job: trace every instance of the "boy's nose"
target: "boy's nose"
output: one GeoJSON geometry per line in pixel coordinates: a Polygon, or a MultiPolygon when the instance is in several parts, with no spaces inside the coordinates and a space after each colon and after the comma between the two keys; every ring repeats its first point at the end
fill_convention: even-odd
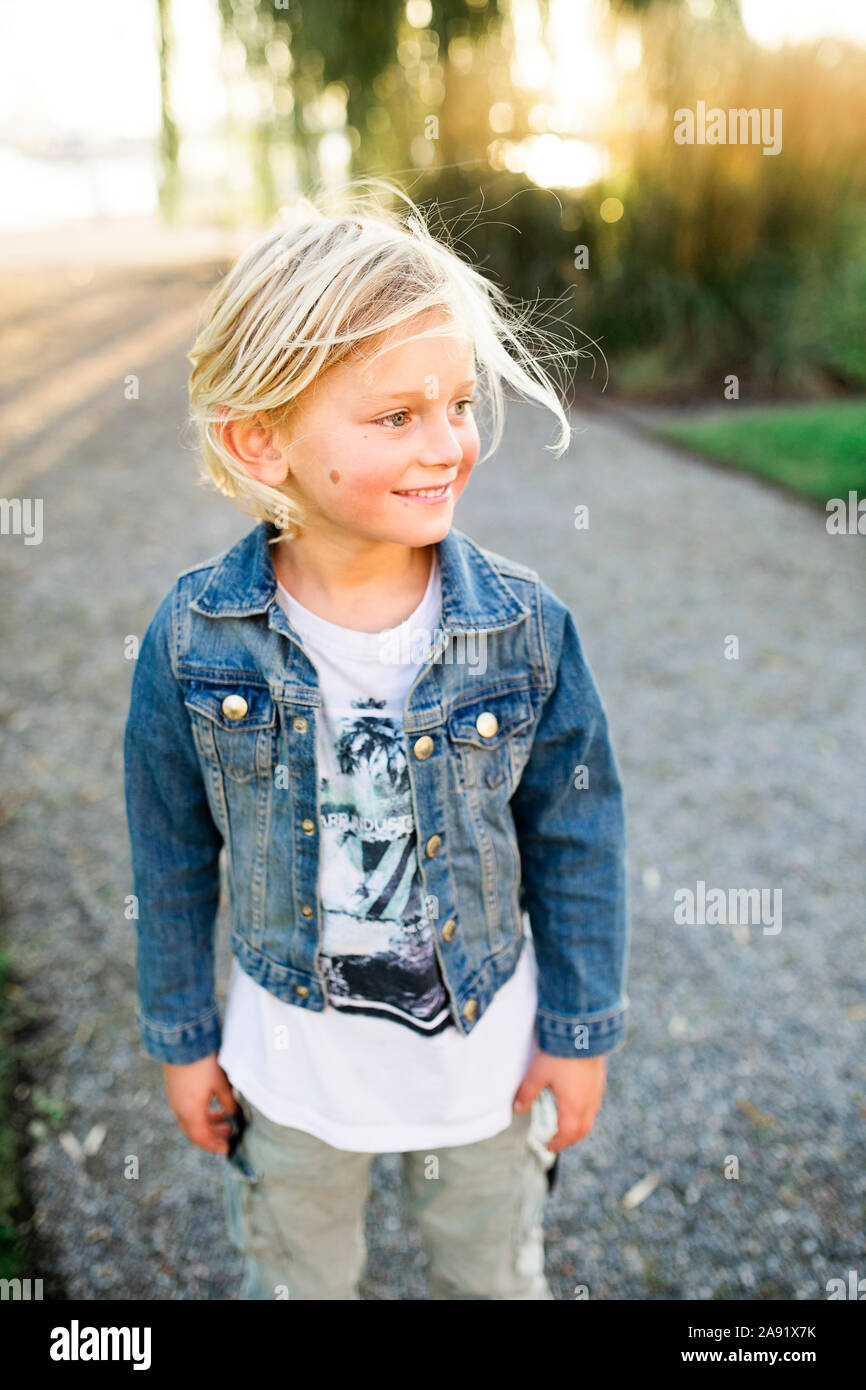
{"type": "Polygon", "coordinates": [[[422,449],[418,456],[418,462],[426,467],[436,466],[453,468],[459,465],[463,457],[463,446],[446,420],[439,424],[430,426],[424,440],[422,449]]]}

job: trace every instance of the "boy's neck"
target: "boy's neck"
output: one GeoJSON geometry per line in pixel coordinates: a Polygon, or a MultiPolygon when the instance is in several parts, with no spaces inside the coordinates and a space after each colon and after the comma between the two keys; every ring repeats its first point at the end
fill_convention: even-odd
{"type": "Polygon", "coordinates": [[[361,631],[376,632],[396,626],[410,616],[424,596],[430,576],[435,546],[416,547],[376,542],[349,550],[337,544],[302,535],[270,548],[277,580],[298,603],[325,620],[361,631]]]}

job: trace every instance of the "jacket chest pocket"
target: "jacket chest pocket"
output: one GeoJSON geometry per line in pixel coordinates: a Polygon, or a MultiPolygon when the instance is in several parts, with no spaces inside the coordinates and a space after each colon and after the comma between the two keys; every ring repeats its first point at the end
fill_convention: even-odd
{"type": "Polygon", "coordinates": [[[236,782],[248,782],[260,777],[270,776],[274,763],[276,720],[276,707],[268,688],[228,682],[194,684],[187,691],[185,703],[191,715],[194,736],[199,749],[210,762],[216,761],[227,777],[236,782]]]}
{"type": "Polygon", "coordinates": [[[492,789],[513,781],[517,750],[532,736],[533,708],[528,690],[481,693],[450,711],[448,717],[448,736],[457,756],[462,784],[466,787],[484,787],[492,789]]]}

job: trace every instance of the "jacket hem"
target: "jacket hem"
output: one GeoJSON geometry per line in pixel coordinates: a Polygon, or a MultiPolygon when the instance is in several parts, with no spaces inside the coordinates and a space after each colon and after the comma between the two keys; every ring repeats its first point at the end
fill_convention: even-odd
{"type": "Polygon", "coordinates": [[[536,1034],[540,1050],[550,1055],[565,1057],[589,1057],[603,1055],[619,1049],[625,1043],[629,1005],[627,1001],[610,1010],[570,1017],[552,1014],[542,1009],[538,1010],[536,1021],[536,1034]]]}
{"type": "Polygon", "coordinates": [[[137,1018],[143,1047],[147,1054],[157,1060],[175,1065],[181,1065],[195,1062],[219,1051],[221,1036],[221,1023],[218,1011],[216,1007],[195,1020],[172,1026],[151,1023],[138,1011],[137,1018]]]}

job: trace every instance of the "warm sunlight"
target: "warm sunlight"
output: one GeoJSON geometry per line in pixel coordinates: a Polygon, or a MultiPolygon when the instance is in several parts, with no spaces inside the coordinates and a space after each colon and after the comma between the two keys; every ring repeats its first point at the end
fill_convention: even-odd
{"type": "MultiPolygon", "coordinates": [[[[6,194],[0,214],[0,225],[24,227],[72,218],[152,213],[156,208],[159,95],[155,6],[117,6],[109,0],[86,0],[72,8],[62,0],[45,0],[40,9],[41,45],[34,45],[29,33],[32,17],[26,6],[4,6],[0,12],[0,170],[6,194]],[[104,63],[105,46],[111,47],[112,62],[104,63]]],[[[515,99],[532,101],[531,138],[509,137],[513,113],[507,99],[491,99],[492,167],[524,171],[537,185],[578,189],[587,186],[610,169],[605,135],[620,106],[623,82],[641,71],[642,51],[639,23],[620,20],[612,43],[608,0],[551,0],[546,24],[538,0],[512,0],[510,20],[516,40],[509,74],[515,99]]],[[[218,6],[209,0],[175,0],[171,7],[175,44],[171,105],[183,136],[181,155],[188,177],[225,179],[237,195],[248,187],[252,170],[223,139],[226,116],[255,115],[256,91],[241,82],[228,91],[224,77],[236,58],[243,72],[243,53],[221,42],[218,6]]],[[[750,36],[768,46],[837,37],[866,42],[866,5],[846,0],[740,0],[743,19],[750,36]]],[[[345,170],[352,145],[329,120],[320,153],[325,174],[337,178],[345,170]]],[[[405,21],[420,35],[433,20],[430,0],[408,0],[405,21]]],[[[694,20],[710,18],[715,0],[684,0],[694,20]]],[[[455,59],[467,54],[464,40],[452,44],[455,59]]]]}

